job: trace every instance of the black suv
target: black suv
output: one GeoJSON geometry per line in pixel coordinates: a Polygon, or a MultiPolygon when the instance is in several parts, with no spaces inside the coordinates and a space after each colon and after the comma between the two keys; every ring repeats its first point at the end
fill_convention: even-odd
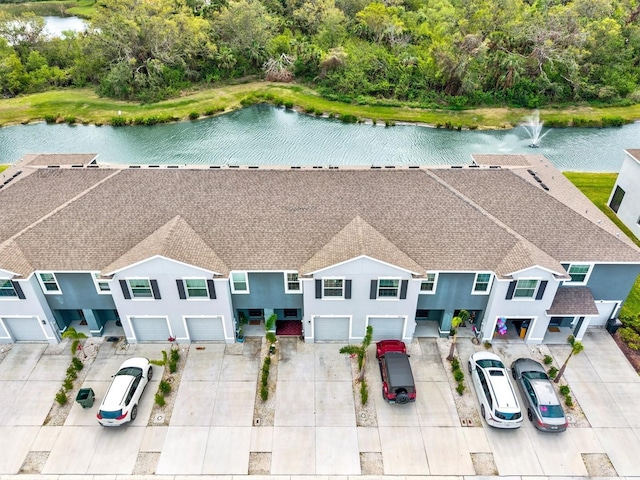
{"type": "Polygon", "coordinates": [[[382,386],[382,392],[384,399],[391,403],[405,404],[416,400],[416,391],[415,384],[408,356],[406,353],[406,346],[403,342],[396,340],[384,340],[376,343],[376,356],[379,363],[383,385],[382,386]]]}

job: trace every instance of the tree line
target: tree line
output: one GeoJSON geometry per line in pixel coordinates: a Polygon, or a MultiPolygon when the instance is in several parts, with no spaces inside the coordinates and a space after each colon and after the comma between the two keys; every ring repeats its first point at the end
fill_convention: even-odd
{"type": "Polygon", "coordinates": [[[426,107],[445,106],[456,108],[478,105],[509,105],[535,108],[550,103],[632,104],[640,102],[640,1],[633,0],[98,0],[87,32],[78,34],[68,33],[61,38],[46,38],[43,18],[28,13],[12,17],[0,12],[0,91],[5,97],[66,86],[92,86],[103,97],[151,102],[179,94],[184,90],[256,75],[275,81],[295,81],[311,84],[325,97],[350,102],[394,104],[403,103],[426,107]]]}

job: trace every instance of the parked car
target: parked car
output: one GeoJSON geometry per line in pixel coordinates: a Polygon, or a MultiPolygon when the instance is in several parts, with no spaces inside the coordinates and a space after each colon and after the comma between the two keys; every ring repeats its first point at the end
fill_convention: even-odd
{"type": "Polygon", "coordinates": [[[477,352],[470,357],[468,367],[481,408],[481,415],[489,425],[499,428],[519,428],[522,423],[522,416],[521,409],[507,371],[500,357],[490,352],[477,352]]]}
{"type": "Polygon", "coordinates": [[[553,386],[544,368],[540,363],[528,358],[520,358],[513,362],[511,366],[512,375],[521,392],[527,407],[527,416],[540,431],[561,432],[566,430],[568,423],[559,399],[553,386]]]}
{"type": "Polygon", "coordinates": [[[383,398],[391,403],[405,404],[409,402],[415,402],[416,398],[416,388],[409,360],[409,356],[406,352],[406,346],[402,341],[394,340],[384,340],[376,343],[376,356],[378,360],[382,379],[382,390],[383,398]]]}
{"type": "Polygon", "coordinates": [[[103,426],[118,426],[135,419],[137,415],[139,402],[142,394],[153,375],[153,370],[148,358],[131,358],[122,363],[121,367],[114,376],[97,413],[98,422],[103,426]]]}

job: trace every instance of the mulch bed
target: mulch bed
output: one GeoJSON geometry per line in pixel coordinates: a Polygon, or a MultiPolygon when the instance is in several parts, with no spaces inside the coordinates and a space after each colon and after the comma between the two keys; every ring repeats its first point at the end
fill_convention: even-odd
{"type": "Polygon", "coordinates": [[[621,340],[619,331],[612,336],[614,340],[620,349],[632,365],[636,372],[640,373],[640,352],[630,348],[621,340]]]}

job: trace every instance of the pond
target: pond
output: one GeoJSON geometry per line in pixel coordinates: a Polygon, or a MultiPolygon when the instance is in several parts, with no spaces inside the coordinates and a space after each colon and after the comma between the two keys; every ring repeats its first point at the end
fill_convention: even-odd
{"type": "Polygon", "coordinates": [[[44,17],[45,23],[45,31],[49,37],[61,37],[63,32],[67,31],[80,32],[85,31],[88,26],[84,19],[74,16],[66,17],[46,16],[44,17]]]}
{"type": "Polygon", "coordinates": [[[624,157],[624,149],[640,148],[640,122],[616,128],[587,128],[543,129],[544,136],[538,149],[529,149],[530,135],[524,127],[501,131],[454,131],[411,125],[386,126],[367,124],[345,124],[337,120],[303,115],[290,110],[264,105],[258,105],[216,117],[184,122],[151,126],[120,127],[37,123],[0,128],[0,163],[13,163],[26,153],[97,153],[99,163],[152,164],[271,165],[351,165],[468,164],[472,153],[534,153],[544,155],[561,170],[617,172],[624,157]]]}

